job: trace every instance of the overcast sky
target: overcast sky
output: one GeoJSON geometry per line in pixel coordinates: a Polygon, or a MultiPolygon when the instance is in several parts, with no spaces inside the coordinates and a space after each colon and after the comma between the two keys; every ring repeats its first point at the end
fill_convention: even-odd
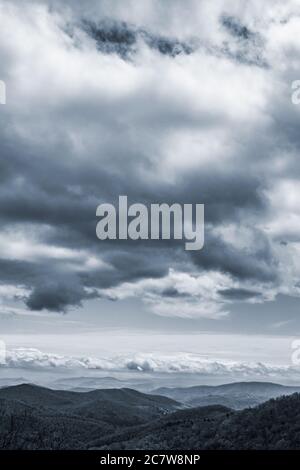
{"type": "Polygon", "coordinates": [[[67,334],[117,328],[148,332],[235,334],[297,337],[300,327],[300,218],[299,149],[300,107],[291,103],[291,82],[300,78],[300,6],[298,1],[186,1],[168,0],[118,1],[0,1],[0,79],[7,83],[7,105],[0,105],[0,325],[2,334],[54,333],[58,330],[67,334]],[[120,195],[127,195],[130,203],[205,203],[205,245],[203,250],[187,252],[182,241],[102,242],[96,238],[96,207],[103,202],[116,203],[120,195]]]}

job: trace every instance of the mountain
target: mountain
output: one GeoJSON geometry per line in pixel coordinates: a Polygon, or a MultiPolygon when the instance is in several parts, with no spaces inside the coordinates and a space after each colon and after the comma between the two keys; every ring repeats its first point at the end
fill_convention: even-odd
{"type": "Polygon", "coordinates": [[[205,385],[182,388],[172,388],[162,387],[154,390],[152,393],[156,393],[173,399],[193,407],[200,406],[205,406],[213,404],[218,404],[235,409],[240,409],[260,404],[269,399],[278,397],[284,395],[290,395],[294,393],[300,392],[300,387],[294,386],[287,386],[266,382],[238,382],[215,386],[205,386],[205,385]]]}
{"type": "MultiPolygon", "coordinates": [[[[78,392],[47,389],[29,383],[0,389],[0,449],[9,449],[163,449],[167,450],[182,449],[300,449],[300,393],[269,400],[255,407],[237,410],[218,404],[192,408],[168,397],[146,394],[128,388],[96,390],[89,392],[78,392]]],[[[233,394],[256,394],[260,391],[260,396],[282,392],[287,388],[273,384],[253,383],[228,384],[221,387],[222,393],[233,394]]],[[[212,387],[219,389],[216,398],[220,396],[220,387],[212,387]]]]}
{"type": "Polygon", "coordinates": [[[90,377],[81,376],[77,377],[66,377],[57,379],[47,385],[50,388],[65,390],[80,391],[89,391],[97,389],[128,388],[134,389],[143,392],[147,392],[151,388],[147,382],[143,382],[131,379],[124,380],[124,379],[121,380],[114,377],[107,376],[105,377],[90,377]]]}
{"type": "Polygon", "coordinates": [[[54,410],[63,413],[74,414],[85,417],[92,417],[93,419],[106,421],[110,425],[116,422],[120,423],[124,421],[124,424],[141,423],[178,409],[181,405],[173,400],[166,397],[153,395],[147,395],[131,389],[111,389],[95,390],[88,392],[81,393],[77,392],[60,390],[53,390],[29,384],[24,384],[16,386],[0,389],[0,399],[2,399],[20,402],[29,406],[54,410]]]}
{"type": "Polygon", "coordinates": [[[97,448],[97,441],[93,442],[93,448],[104,449],[114,449],[131,450],[135,449],[152,450],[207,450],[274,450],[300,449],[300,394],[295,394],[290,396],[273,399],[256,407],[238,411],[231,410],[225,407],[218,405],[178,411],[163,417],[154,422],[135,430],[126,430],[118,434],[108,436],[97,448]]]}
{"type": "Polygon", "coordinates": [[[26,382],[26,379],[22,377],[15,377],[9,378],[9,377],[7,378],[0,378],[0,388],[13,386],[18,385],[20,385],[26,382]]]}
{"type": "Polygon", "coordinates": [[[129,389],[115,389],[97,390],[81,393],[68,391],[52,390],[28,384],[16,386],[0,389],[0,448],[14,448],[18,447],[26,449],[43,448],[86,448],[89,441],[115,432],[120,429],[132,426],[141,425],[178,409],[182,405],[169,398],[145,394],[129,389]]]}
{"type": "Polygon", "coordinates": [[[118,432],[90,442],[91,449],[109,449],[113,450],[124,449],[128,450],[137,449],[137,450],[144,449],[154,450],[159,449],[199,449],[198,440],[195,444],[193,439],[188,445],[187,440],[191,438],[191,433],[197,438],[202,431],[204,436],[207,432],[216,427],[224,418],[232,413],[231,409],[218,405],[182,410],[170,414],[168,418],[166,416],[146,425],[138,426],[118,432]],[[185,433],[189,436],[187,439],[185,433]]]}

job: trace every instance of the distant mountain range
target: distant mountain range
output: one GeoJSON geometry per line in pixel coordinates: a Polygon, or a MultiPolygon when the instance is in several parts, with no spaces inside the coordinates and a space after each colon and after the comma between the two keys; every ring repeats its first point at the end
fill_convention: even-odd
{"type": "Polygon", "coordinates": [[[160,389],[160,393],[171,395],[167,396],[142,393],[131,389],[105,389],[83,392],[53,390],[28,384],[24,384],[0,389],[0,449],[181,449],[300,449],[300,394],[294,392],[297,387],[287,387],[272,383],[242,382],[213,387],[202,386],[185,388],[160,389]],[[243,394],[245,403],[284,394],[291,395],[269,400],[256,407],[238,410],[217,403],[217,401],[237,401],[235,408],[241,407],[243,394]],[[213,405],[190,408],[196,400],[216,400],[213,405]]]}
{"type": "Polygon", "coordinates": [[[271,398],[275,398],[284,395],[290,395],[294,393],[300,393],[300,387],[296,386],[287,386],[266,382],[237,382],[216,386],[208,386],[204,385],[182,388],[170,388],[164,387],[156,389],[152,392],[154,393],[168,397],[193,407],[204,406],[215,404],[219,404],[225,406],[235,409],[240,409],[257,405],[271,398]]]}

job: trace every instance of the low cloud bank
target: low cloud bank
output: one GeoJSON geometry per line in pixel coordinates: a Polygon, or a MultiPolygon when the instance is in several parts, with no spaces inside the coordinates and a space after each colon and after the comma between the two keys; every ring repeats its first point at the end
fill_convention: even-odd
{"type": "Polygon", "coordinates": [[[66,356],[43,352],[37,349],[31,348],[19,348],[8,350],[6,356],[6,363],[0,367],[11,368],[21,368],[33,370],[66,369],[70,371],[91,370],[95,370],[107,372],[125,372],[133,371],[141,373],[151,373],[155,374],[164,373],[170,374],[175,373],[185,373],[216,377],[228,377],[231,381],[238,378],[251,379],[256,377],[264,379],[280,378],[287,379],[300,379],[300,368],[293,365],[276,365],[258,362],[246,362],[215,360],[206,359],[199,355],[187,353],[179,353],[170,355],[141,353],[130,355],[117,356],[104,358],[66,356]]]}

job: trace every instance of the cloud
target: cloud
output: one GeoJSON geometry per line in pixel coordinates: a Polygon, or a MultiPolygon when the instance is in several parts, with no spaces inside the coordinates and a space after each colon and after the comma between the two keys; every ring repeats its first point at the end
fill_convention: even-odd
{"type": "Polygon", "coordinates": [[[166,355],[155,353],[139,353],[132,355],[119,356],[106,358],[64,356],[50,353],[46,353],[34,348],[19,348],[6,351],[6,363],[0,367],[9,368],[21,368],[29,370],[61,370],[77,372],[81,370],[95,370],[109,372],[122,372],[135,371],[139,373],[168,374],[185,374],[190,373],[208,377],[236,378],[245,379],[254,377],[267,379],[278,378],[295,380],[299,375],[299,367],[288,365],[277,365],[258,362],[247,362],[216,360],[205,359],[200,355],[185,353],[181,353],[166,355]]]}
{"type": "Polygon", "coordinates": [[[53,1],[5,2],[1,4],[0,58],[8,92],[8,104],[1,108],[0,213],[0,283],[25,290],[24,302],[31,310],[67,311],[68,306],[79,306],[92,296],[120,299],[138,296],[157,315],[217,319],[229,314],[232,302],[263,302],[275,299],[279,293],[299,297],[299,214],[297,202],[299,169],[299,110],[290,103],[289,86],[296,74],[300,47],[295,31],[299,28],[298,5],[294,2],[252,2],[248,6],[236,3],[187,1],[185,8],[181,2],[143,2],[143,8],[130,1],[132,9],[124,7],[124,2],[86,1],[84,6],[53,1]],[[180,242],[142,242],[118,241],[99,244],[95,234],[96,208],[100,202],[116,203],[119,194],[126,194],[131,202],[204,203],[206,207],[206,242],[202,252],[187,253],[180,242]]]}
{"type": "Polygon", "coordinates": [[[145,45],[161,54],[173,57],[179,54],[188,54],[193,52],[193,44],[162,36],[156,36],[144,30],[139,29],[124,22],[101,21],[99,24],[86,20],[82,22],[84,30],[96,41],[98,49],[104,53],[110,53],[117,54],[124,59],[130,59],[137,51],[139,46],[137,42],[143,41],[145,45]]]}
{"type": "Polygon", "coordinates": [[[249,287],[243,289],[239,287],[240,283],[231,276],[217,271],[211,271],[207,270],[202,272],[186,273],[180,272],[170,269],[168,275],[155,279],[146,279],[133,282],[125,282],[114,287],[97,290],[99,295],[112,300],[120,300],[132,297],[141,298],[150,308],[155,313],[162,316],[176,316],[184,318],[212,318],[216,319],[221,318],[227,315],[230,302],[241,301],[253,303],[256,302],[262,302],[273,299],[275,295],[272,284],[268,285],[254,282],[249,279],[248,284],[243,283],[249,287]],[[261,290],[254,290],[259,287],[261,290]]]}
{"type": "Polygon", "coordinates": [[[220,294],[224,297],[228,299],[240,301],[253,299],[261,297],[261,293],[256,291],[249,290],[240,288],[228,288],[230,289],[225,289],[220,291],[220,294]]]}
{"type": "Polygon", "coordinates": [[[41,310],[45,309],[52,311],[64,312],[67,306],[81,306],[81,301],[85,298],[89,298],[83,287],[75,282],[69,283],[64,280],[55,282],[51,281],[47,283],[36,286],[27,299],[26,304],[30,310],[41,310]]]}

